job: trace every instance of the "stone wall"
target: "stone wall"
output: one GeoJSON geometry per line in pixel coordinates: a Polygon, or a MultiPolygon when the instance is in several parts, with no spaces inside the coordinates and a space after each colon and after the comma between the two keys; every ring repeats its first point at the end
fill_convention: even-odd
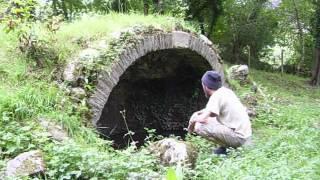
{"type": "Polygon", "coordinates": [[[105,71],[100,74],[98,79],[98,83],[96,89],[94,93],[89,100],[90,105],[93,113],[92,120],[94,125],[98,125],[97,124],[103,111],[104,107],[108,100],[109,96],[113,89],[118,83],[121,76],[131,64],[142,57],[151,52],[162,50],[171,49],[188,49],[195,52],[201,56],[210,64],[211,68],[216,70],[223,74],[222,62],[221,62],[219,57],[208,41],[208,40],[185,32],[179,31],[174,31],[167,33],[160,33],[153,35],[148,35],[143,38],[138,40],[133,47],[128,48],[122,51],[122,52],[119,56],[119,60],[113,63],[109,71],[105,71]]]}
{"type": "Polygon", "coordinates": [[[66,67],[63,76],[64,83],[76,102],[83,102],[83,98],[86,98],[91,111],[92,123],[102,133],[107,136],[113,133],[118,134],[121,139],[128,130],[124,124],[123,118],[119,111],[127,109],[127,119],[129,123],[129,129],[137,132],[146,127],[156,129],[164,133],[175,131],[174,134],[179,134],[186,125],[188,119],[192,112],[203,107],[206,101],[202,93],[200,80],[201,76],[206,70],[213,69],[218,71],[223,75],[222,62],[215,49],[211,41],[204,36],[193,33],[180,31],[172,31],[168,32],[151,27],[133,28],[116,34],[113,40],[107,39],[103,39],[94,43],[74,56],[66,67]],[[153,89],[158,86],[158,90],[153,93],[153,89]]]}

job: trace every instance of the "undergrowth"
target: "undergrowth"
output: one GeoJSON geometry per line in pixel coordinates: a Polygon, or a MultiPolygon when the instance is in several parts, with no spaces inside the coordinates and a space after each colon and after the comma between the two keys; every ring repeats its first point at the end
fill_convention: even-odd
{"type": "MultiPolygon", "coordinates": [[[[44,152],[47,170],[43,176],[32,178],[61,179],[125,179],[130,172],[166,174],[168,167],[161,166],[157,159],[144,146],[138,150],[132,146],[124,150],[115,150],[110,146],[111,142],[100,138],[98,134],[85,119],[87,108],[86,103],[74,104],[52,79],[52,67],[40,69],[34,69],[34,65],[21,53],[17,53],[17,39],[13,33],[9,34],[0,31],[0,174],[5,168],[6,162],[22,152],[39,149],[44,152]],[[71,140],[60,143],[50,139],[47,132],[40,126],[38,120],[42,116],[61,125],[67,130],[71,140]]],[[[184,179],[320,179],[320,129],[320,90],[309,86],[304,78],[288,75],[252,70],[250,77],[264,93],[264,97],[260,98],[257,106],[258,116],[252,120],[254,145],[244,149],[232,150],[228,157],[218,157],[212,154],[212,149],[215,145],[197,136],[188,136],[187,141],[191,142],[198,149],[199,155],[194,169],[183,168],[182,173],[184,179]]],[[[61,61],[66,61],[70,55],[83,47],[83,43],[76,43],[107,36],[111,37],[113,32],[135,24],[161,26],[170,29],[176,20],[166,17],[110,14],[106,16],[85,17],[69,24],[62,24],[60,30],[56,32],[56,42],[51,45],[60,53],[61,61]]],[[[237,93],[241,97],[248,93],[252,93],[250,86],[237,86],[237,93]]]]}

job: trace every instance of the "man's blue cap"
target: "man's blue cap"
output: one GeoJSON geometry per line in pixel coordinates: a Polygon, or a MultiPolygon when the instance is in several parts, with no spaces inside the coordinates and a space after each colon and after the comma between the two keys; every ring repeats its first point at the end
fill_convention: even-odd
{"type": "Polygon", "coordinates": [[[222,85],[221,75],[216,71],[212,71],[214,70],[210,71],[207,71],[203,76],[201,80],[204,85],[210,89],[215,90],[219,89],[222,85]]]}

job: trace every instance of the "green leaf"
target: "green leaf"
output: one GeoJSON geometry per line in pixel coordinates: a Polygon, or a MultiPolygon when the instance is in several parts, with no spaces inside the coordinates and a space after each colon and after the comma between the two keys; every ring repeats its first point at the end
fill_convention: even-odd
{"type": "Polygon", "coordinates": [[[167,171],[166,180],[178,180],[176,173],[174,169],[170,167],[167,171]]]}

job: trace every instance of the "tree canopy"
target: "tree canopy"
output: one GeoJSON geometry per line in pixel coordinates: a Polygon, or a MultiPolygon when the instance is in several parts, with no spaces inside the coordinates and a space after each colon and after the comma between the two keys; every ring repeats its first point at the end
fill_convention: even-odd
{"type": "Polygon", "coordinates": [[[260,69],[275,70],[283,69],[287,72],[311,77],[312,75],[317,74],[317,47],[319,43],[319,19],[319,4],[318,0],[309,1],[287,0],[178,0],[171,1],[169,0],[47,0],[49,1],[31,0],[24,1],[18,0],[2,1],[0,8],[2,12],[0,16],[0,20],[6,23],[9,29],[19,25],[23,21],[33,21],[40,20],[44,21],[61,15],[65,21],[72,21],[83,14],[92,12],[103,14],[112,12],[129,13],[135,12],[147,15],[170,15],[184,20],[194,24],[198,27],[198,31],[212,39],[215,45],[220,49],[222,58],[226,61],[232,63],[245,63],[260,69]]]}

